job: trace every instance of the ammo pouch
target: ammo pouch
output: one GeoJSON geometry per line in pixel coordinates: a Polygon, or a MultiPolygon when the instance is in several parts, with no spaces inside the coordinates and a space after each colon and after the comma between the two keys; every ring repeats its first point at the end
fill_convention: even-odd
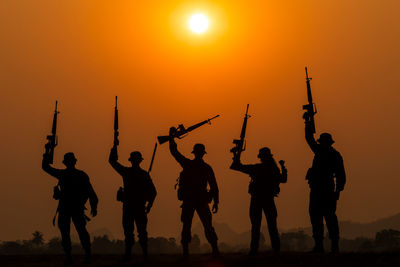
{"type": "Polygon", "coordinates": [[[123,187],[120,187],[117,192],[117,193],[116,197],[117,201],[124,202],[125,200],[125,192],[123,187]]]}
{"type": "Polygon", "coordinates": [[[59,182],[53,189],[53,199],[58,200],[60,200],[61,196],[62,192],[61,194],[61,188],[60,190],[59,182]]]}

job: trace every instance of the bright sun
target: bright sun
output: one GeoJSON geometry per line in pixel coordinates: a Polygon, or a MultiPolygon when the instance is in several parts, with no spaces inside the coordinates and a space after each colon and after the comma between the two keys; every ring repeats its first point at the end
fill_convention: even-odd
{"type": "Polygon", "coordinates": [[[191,16],[189,22],[189,26],[192,32],[199,34],[204,33],[208,28],[209,24],[208,19],[205,15],[201,14],[195,14],[191,16]]]}

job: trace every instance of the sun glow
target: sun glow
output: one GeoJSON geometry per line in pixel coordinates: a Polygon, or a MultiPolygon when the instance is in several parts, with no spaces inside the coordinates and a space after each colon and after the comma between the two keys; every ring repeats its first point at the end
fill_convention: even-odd
{"type": "Polygon", "coordinates": [[[201,14],[195,14],[191,16],[189,22],[189,26],[192,32],[196,33],[197,34],[201,34],[208,30],[209,24],[208,18],[205,15],[201,14]]]}

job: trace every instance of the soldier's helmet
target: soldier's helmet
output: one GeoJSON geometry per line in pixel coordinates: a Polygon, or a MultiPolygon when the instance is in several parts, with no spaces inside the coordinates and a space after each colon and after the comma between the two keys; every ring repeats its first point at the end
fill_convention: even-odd
{"type": "Polygon", "coordinates": [[[198,143],[194,145],[192,153],[195,154],[199,154],[203,155],[207,153],[205,150],[205,145],[200,143],[198,143]]]}
{"type": "Polygon", "coordinates": [[[130,153],[130,158],[128,160],[132,162],[141,162],[143,159],[142,155],[139,151],[135,151],[130,153]]]}
{"type": "Polygon", "coordinates": [[[77,160],[73,152],[69,152],[64,155],[63,163],[66,165],[72,165],[70,164],[74,165],[75,164],[77,160]]]}
{"type": "Polygon", "coordinates": [[[335,141],[333,139],[331,134],[327,133],[322,133],[317,141],[321,144],[332,145],[335,141]]]}
{"type": "Polygon", "coordinates": [[[260,149],[259,150],[258,158],[263,158],[272,156],[271,150],[267,147],[264,147],[260,149]]]}

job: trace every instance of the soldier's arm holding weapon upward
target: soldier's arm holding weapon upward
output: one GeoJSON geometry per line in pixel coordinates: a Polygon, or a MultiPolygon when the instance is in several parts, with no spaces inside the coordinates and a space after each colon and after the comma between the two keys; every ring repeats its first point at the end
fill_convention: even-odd
{"type": "Polygon", "coordinates": [[[177,145],[174,139],[175,138],[177,129],[175,127],[171,127],[169,133],[169,145],[170,153],[181,166],[184,167],[185,163],[190,160],[188,159],[179,152],[177,148],[177,145]]]}

